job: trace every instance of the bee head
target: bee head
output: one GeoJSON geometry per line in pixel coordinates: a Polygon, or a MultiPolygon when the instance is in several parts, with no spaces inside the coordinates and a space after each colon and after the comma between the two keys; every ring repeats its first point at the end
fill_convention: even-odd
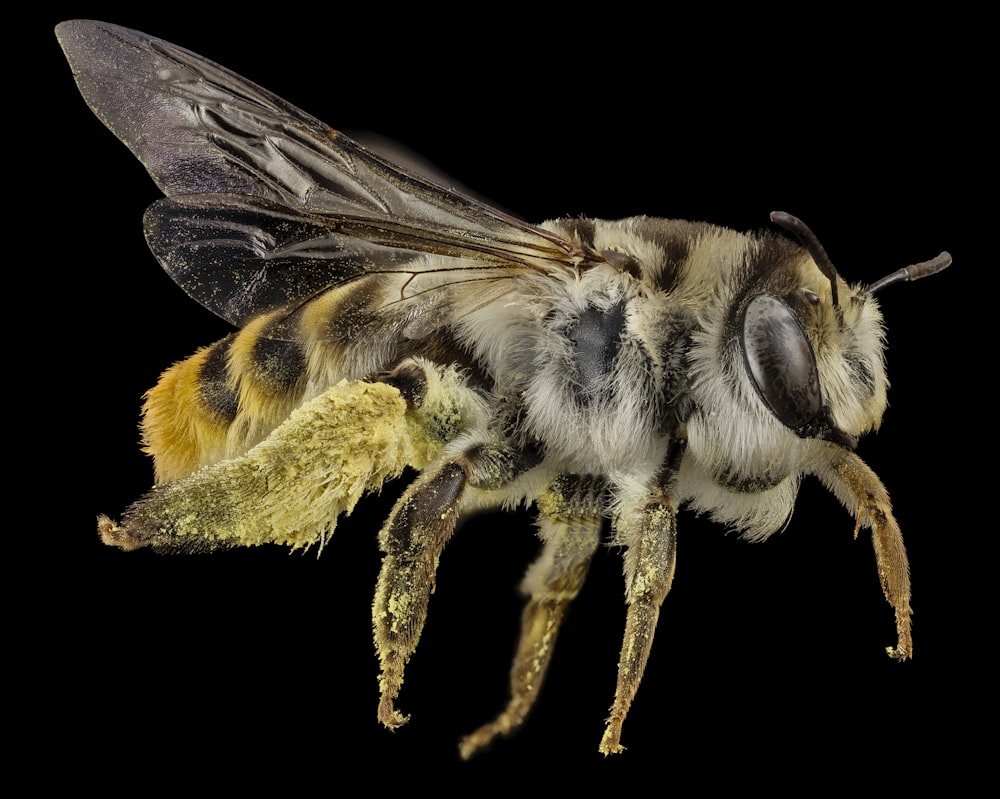
{"type": "Polygon", "coordinates": [[[803,438],[820,438],[853,449],[860,434],[878,425],[886,404],[887,383],[884,367],[884,333],[874,294],[892,283],[914,280],[941,271],[952,262],[947,252],[930,261],[900,269],[868,286],[850,287],[842,279],[818,239],[802,221],[784,212],[773,212],[770,220],[794,234],[829,285],[829,297],[814,288],[798,288],[795,297],[759,293],[744,303],[739,324],[740,340],[747,370],[755,390],[777,420],[803,438]]]}

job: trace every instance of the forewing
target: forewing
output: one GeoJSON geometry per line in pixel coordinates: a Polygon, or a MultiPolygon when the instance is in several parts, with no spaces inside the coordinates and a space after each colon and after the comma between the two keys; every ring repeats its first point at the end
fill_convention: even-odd
{"type": "Polygon", "coordinates": [[[97,115],[135,154],[170,200],[153,205],[147,216],[150,245],[166,270],[193,297],[237,325],[281,299],[301,303],[319,290],[374,269],[411,272],[454,270],[456,283],[470,279],[466,271],[486,269],[493,277],[514,277],[522,271],[572,273],[586,256],[576,245],[426,178],[397,167],[266,90],[196,54],[138,32],[100,22],[76,20],[60,24],[56,31],[84,98],[97,115]],[[227,294],[234,286],[253,289],[234,296],[227,294]],[[219,258],[227,252],[240,255],[230,260],[219,258]],[[428,254],[456,260],[427,259],[428,254]],[[278,229],[292,234],[274,236],[278,229]]]}

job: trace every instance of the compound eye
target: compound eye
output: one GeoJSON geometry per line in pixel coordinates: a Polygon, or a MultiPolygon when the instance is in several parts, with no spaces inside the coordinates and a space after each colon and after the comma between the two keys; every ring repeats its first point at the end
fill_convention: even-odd
{"type": "Polygon", "coordinates": [[[741,341],[746,363],[757,391],[777,419],[792,430],[803,430],[816,419],[822,405],[818,371],[813,350],[797,318],[785,303],[772,296],[760,295],[753,298],[744,308],[741,329],[741,341]]]}

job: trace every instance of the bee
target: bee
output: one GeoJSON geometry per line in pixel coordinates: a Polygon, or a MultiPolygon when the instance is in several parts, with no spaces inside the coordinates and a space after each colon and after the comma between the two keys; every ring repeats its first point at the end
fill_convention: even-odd
{"type": "Polygon", "coordinates": [[[373,608],[374,638],[380,665],[378,719],[391,729],[408,721],[397,706],[405,668],[420,639],[440,553],[462,519],[479,510],[535,506],[542,549],[521,583],[526,599],[507,706],[459,744],[466,758],[520,727],[538,696],[565,613],[583,584],[606,522],[624,554],[626,621],[614,699],[599,750],[620,753],[622,727],[644,673],[660,609],[673,580],[679,508],[701,513],[757,542],[786,526],[803,476],[814,475],[872,535],[881,587],[895,615],[896,641],[887,654],[902,661],[912,655],[909,566],[884,483],[854,452],[859,437],[879,427],[887,402],[883,322],[875,295],[887,286],[937,273],[952,262],[947,252],[866,285],[846,283],[809,227],[789,213],[773,213],[773,230],[746,234],[705,223],[641,217],[610,221],[571,217],[533,225],[373,153],[276,96],[195,53],[135,31],[99,22],[71,20],[56,30],[83,97],[100,119],[136,154],[165,195],[144,214],[145,234],[154,256],[185,292],[238,330],[168,369],[144,398],[142,443],[155,462],[155,486],[117,521],[97,519],[103,542],[127,550],[198,552],[269,543],[320,550],[360,498],[409,469],[417,471],[378,534],[383,557],[373,608]]]}

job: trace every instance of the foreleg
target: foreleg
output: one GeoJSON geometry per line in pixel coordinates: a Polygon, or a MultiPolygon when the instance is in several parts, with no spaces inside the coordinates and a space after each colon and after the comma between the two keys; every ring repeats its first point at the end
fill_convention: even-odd
{"type": "Polygon", "coordinates": [[[892,658],[903,660],[912,656],[913,649],[911,631],[911,590],[909,566],[900,528],[894,517],[888,492],[876,474],[860,458],[848,451],[837,447],[831,462],[832,471],[823,471],[819,475],[825,484],[856,517],[855,537],[863,526],[871,529],[879,577],[883,593],[894,611],[897,631],[896,647],[886,647],[887,654],[892,658]]]}

